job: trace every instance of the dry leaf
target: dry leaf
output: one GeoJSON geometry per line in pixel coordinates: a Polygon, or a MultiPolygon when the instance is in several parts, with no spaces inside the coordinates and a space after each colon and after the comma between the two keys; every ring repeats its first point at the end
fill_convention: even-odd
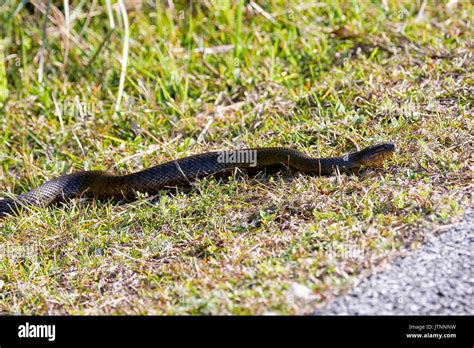
{"type": "Polygon", "coordinates": [[[350,30],[345,26],[343,26],[331,32],[332,35],[338,39],[339,39],[343,40],[356,38],[360,36],[359,33],[355,32],[353,32],[350,30]]]}

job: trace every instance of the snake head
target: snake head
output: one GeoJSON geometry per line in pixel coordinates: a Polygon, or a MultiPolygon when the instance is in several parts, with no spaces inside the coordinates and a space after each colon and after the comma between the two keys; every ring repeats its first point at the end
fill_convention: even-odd
{"type": "Polygon", "coordinates": [[[395,145],[392,143],[383,143],[375,145],[366,148],[360,152],[361,157],[360,160],[363,165],[369,167],[381,167],[384,161],[392,156],[395,150],[395,145]]]}

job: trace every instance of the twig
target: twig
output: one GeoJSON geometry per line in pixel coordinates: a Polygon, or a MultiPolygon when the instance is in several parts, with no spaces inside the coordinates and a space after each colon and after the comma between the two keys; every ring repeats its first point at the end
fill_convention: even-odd
{"type": "MultiPolygon", "coordinates": [[[[63,72],[65,81],[64,82],[64,88],[66,88],[66,79],[67,81],[66,69],[68,64],[69,46],[69,39],[67,35],[66,35],[64,39],[65,50],[64,55],[63,72]]],[[[64,6],[65,25],[65,29],[69,34],[70,28],[70,19],[69,4],[69,0],[63,0],[64,6]]]]}
{"type": "Polygon", "coordinates": [[[24,6],[28,1],[29,0],[22,0],[21,2],[14,11],[10,12],[10,13],[7,17],[5,21],[5,23],[8,23],[10,19],[14,17],[21,11],[24,6]]]}
{"type": "Polygon", "coordinates": [[[109,19],[110,23],[111,30],[115,28],[115,24],[113,14],[112,7],[110,1],[111,0],[106,0],[106,6],[109,19]]]}
{"type": "Polygon", "coordinates": [[[423,19],[424,13],[425,8],[427,4],[427,0],[424,0],[417,15],[415,19],[415,22],[419,22],[423,19]]]}
{"type": "Polygon", "coordinates": [[[267,12],[261,7],[257,4],[255,2],[251,1],[250,4],[255,10],[265,18],[271,22],[272,24],[276,25],[278,24],[276,20],[267,12]]]}
{"type": "Polygon", "coordinates": [[[30,0],[30,2],[37,10],[46,15],[49,20],[58,28],[61,33],[65,35],[85,54],[85,46],[81,44],[76,36],[74,36],[74,30],[70,30],[73,34],[72,34],[65,30],[62,24],[64,20],[62,14],[56,7],[52,6],[51,9],[57,17],[49,13],[47,15],[45,10],[43,2],[39,0],[30,0]]]}
{"type": "Polygon", "coordinates": [[[196,143],[200,143],[203,141],[205,136],[209,129],[215,118],[215,115],[211,116],[201,132],[200,133],[197,139],[196,143]]]}
{"type": "Polygon", "coordinates": [[[41,85],[43,78],[44,67],[45,57],[44,58],[45,53],[46,37],[46,32],[48,17],[49,10],[50,8],[51,0],[48,0],[46,7],[44,25],[43,23],[42,41],[40,53],[39,67],[38,70],[38,80],[41,85]]]}
{"type": "MultiPolygon", "coordinates": [[[[232,45],[222,45],[210,47],[199,47],[191,50],[191,53],[200,53],[206,55],[219,54],[228,52],[233,50],[234,49],[234,45],[230,44],[232,45]]],[[[181,47],[177,47],[179,48],[174,48],[170,51],[174,54],[178,54],[185,53],[185,50],[181,47]]],[[[251,48],[251,46],[248,47],[251,48]]]]}
{"type": "Polygon", "coordinates": [[[128,55],[129,43],[129,25],[127,12],[124,4],[122,0],[118,0],[119,7],[123,19],[124,29],[124,37],[122,57],[121,63],[122,67],[121,72],[118,93],[114,110],[115,112],[119,111],[120,107],[121,100],[122,98],[126,73],[128,55]]]}
{"type": "MultiPolygon", "coordinates": [[[[82,35],[89,25],[92,17],[93,10],[95,9],[97,0],[93,0],[88,12],[86,16],[86,19],[80,31],[79,32],[79,37],[82,37],[82,35]]],[[[76,18],[78,17],[77,15],[76,18]]]]}

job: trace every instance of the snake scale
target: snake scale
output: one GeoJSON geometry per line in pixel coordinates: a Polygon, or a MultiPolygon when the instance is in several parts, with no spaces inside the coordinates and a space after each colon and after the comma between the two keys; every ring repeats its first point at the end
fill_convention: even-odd
{"type": "Polygon", "coordinates": [[[371,167],[378,166],[394,152],[395,146],[391,143],[383,143],[368,147],[362,150],[338,157],[326,158],[312,158],[294,149],[282,147],[272,147],[230,151],[210,152],[191,156],[171,161],[137,172],[121,176],[102,171],[83,171],[58,177],[45,183],[39,187],[16,197],[0,200],[0,219],[9,214],[13,215],[30,206],[39,207],[45,207],[52,204],[78,197],[100,198],[104,199],[115,198],[134,198],[138,192],[151,194],[163,189],[187,185],[194,180],[209,176],[230,172],[236,169],[246,169],[253,168],[259,170],[277,166],[287,167],[305,173],[319,175],[329,175],[337,171],[345,172],[358,170],[362,167],[371,167]]]}

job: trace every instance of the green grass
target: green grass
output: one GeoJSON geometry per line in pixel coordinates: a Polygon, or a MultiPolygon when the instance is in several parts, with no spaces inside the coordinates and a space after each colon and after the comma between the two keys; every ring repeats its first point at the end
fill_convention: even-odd
{"type": "MultiPolygon", "coordinates": [[[[236,176],[223,181],[211,178],[197,182],[191,189],[172,190],[156,197],[144,197],[130,204],[103,201],[77,200],[59,206],[35,210],[1,221],[0,310],[5,313],[40,314],[211,314],[308,313],[407,248],[415,247],[440,225],[456,219],[472,202],[472,30],[473,6],[468,2],[429,2],[422,14],[416,2],[385,1],[386,5],[366,1],[258,2],[263,12],[241,1],[207,1],[210,6],[176,1],[174,10],[164,3],[128,8],[130,31],[127,73],[121,111],[113,113],[119,86],[124,29],[115,10],[116,29],[111,30],[103,0],[90,12],[88,1],[77,12],[69,30],[61,29],[63,23],[53,7],[43,35],[44,15],[23,10],[10,17],[18,2],[8,1],[0,6],[1,43],[0,69],[0,188],[3,197],[24,192],[50,179],[77,170],[105,169],[120,173],[135,171],[172,159],[211,150],[276,145],[293,146],[309,154],[325,156],[337,155],[381,141],[394,141],[398,152],[384,168],[355,174],[321,178],[283,172],[270,176],[236,176]],[[355,37],[344,39],[331,33],[344,25],[355,37]],[[37,79],[44,36],[44,82],[37,79]],[[201,47],[213,48],[203,56],[201,47]]],[[[76,10],[79,2],[73,1],[70,10],[76,10]]]]}

